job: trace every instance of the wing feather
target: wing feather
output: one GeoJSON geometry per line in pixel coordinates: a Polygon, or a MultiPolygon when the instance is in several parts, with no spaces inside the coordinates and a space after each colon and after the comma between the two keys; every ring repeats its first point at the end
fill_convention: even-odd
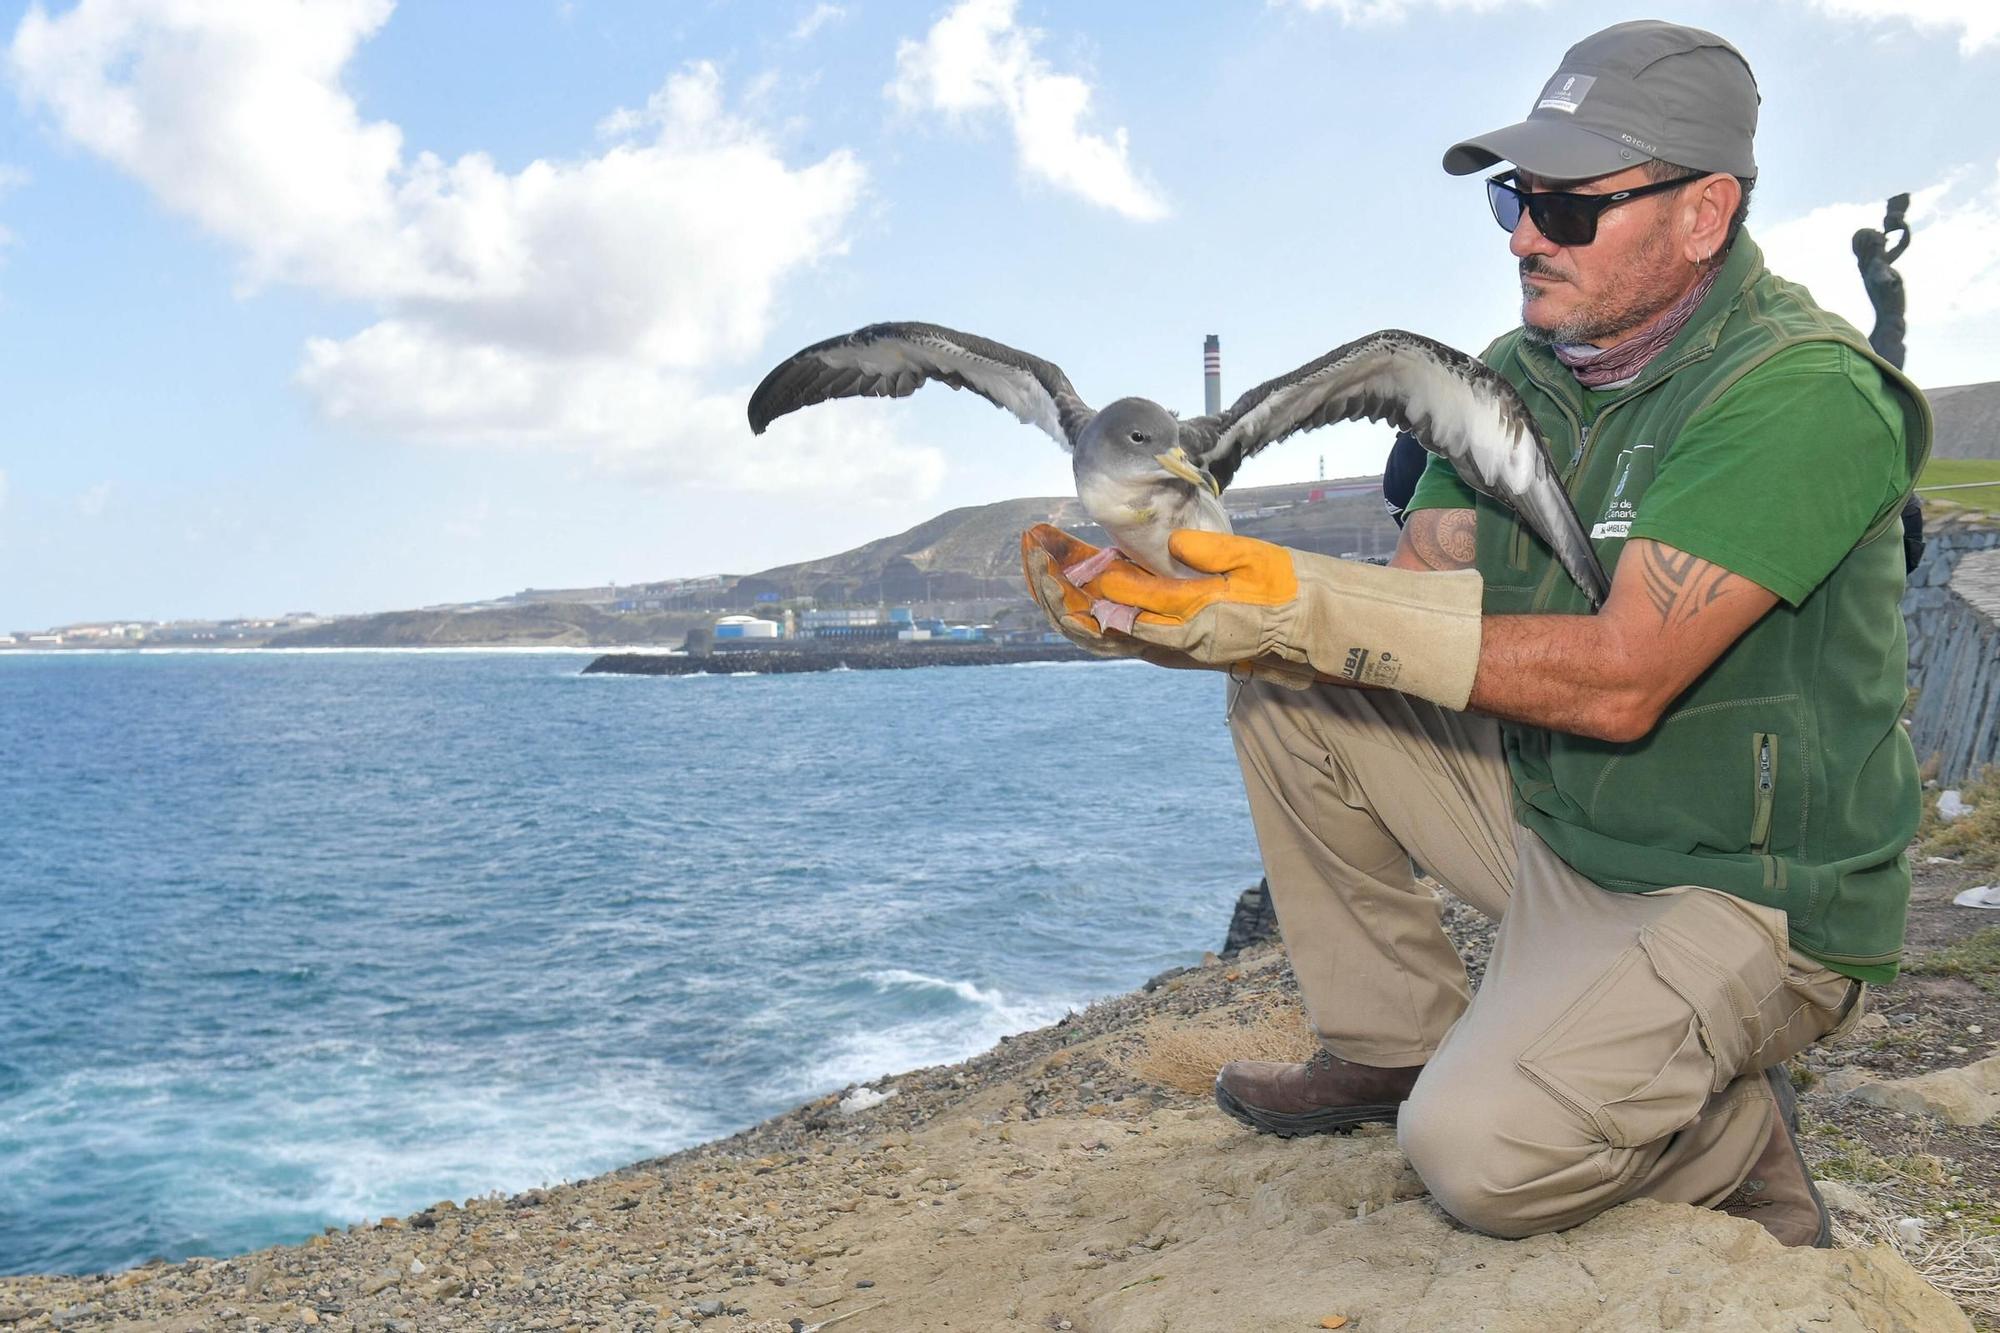
{"type": "Polygon", "coordinates": [[[926,382],[941,382],[955,389],[969,389],[1047,433],[1066,449],[1072,449],[1093,412],[1075,392],[1063,371],[1054,364],[986,338],[927,323],[897,322],[872,325],[807,347],[775,367],[752,394],[747,412],[753,433],[761,434],[775,418],[834,397],[906,397],[926,382]]]}
{"type": "Polygon", "coordinates": [[[1597,606],[1610,587],[1533,419],[1513,386],[1475,359],[1434,340],[1401,330],[1385,330],[1351,342],[1292,372],[1247,391],[1203,434],[1209,444],[1199,460],[1225,485],[1246,458],[1289,435],[1346,420],[1385,420],[1416,435],[1427,449],[1448,459],[1469,486],[1517,510],[1597,606]]]}

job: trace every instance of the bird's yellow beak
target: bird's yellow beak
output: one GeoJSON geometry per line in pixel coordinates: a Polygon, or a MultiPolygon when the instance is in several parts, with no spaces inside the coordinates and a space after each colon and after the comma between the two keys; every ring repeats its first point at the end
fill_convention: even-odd
{"type": "Polygon", "coordinates": [[[1155,456],[1157,462],[1167,471],[1175,476],[1208,490],[1212,495],[1220,496],[1220,486],[1212,475],[1195,464],[1182,447],[1178,446],[1155,456]]]}

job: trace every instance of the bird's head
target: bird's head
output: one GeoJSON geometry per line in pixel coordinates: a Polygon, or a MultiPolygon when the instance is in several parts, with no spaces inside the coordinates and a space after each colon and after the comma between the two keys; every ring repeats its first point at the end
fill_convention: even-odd
{"type": "Polygon", "coordinates": [[[1220,493],[1215,479],[1181,449],[1179,423],[1169,411],[1150,400],[1135,397],[1117,400],[1100,411],[1088,425],[1078,453],[1090,452],[1092,465],[1134,480],[1164,480],[1170,477],[1181,483],[1220,493]]]}

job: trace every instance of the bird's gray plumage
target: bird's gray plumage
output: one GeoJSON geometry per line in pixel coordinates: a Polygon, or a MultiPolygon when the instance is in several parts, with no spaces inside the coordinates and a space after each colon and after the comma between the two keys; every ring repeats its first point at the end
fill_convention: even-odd
{"type": "Polygon", "coordinates": [[[879,323],[808,346],[772,370],[751,395],[748,415],[754,433],[761,434],[774,418],[828,399],[853,396],[906,397],[925,382],[934,381],[977,393],[1049,434],[1061,446],[1070,450],[1094,412],[1078,396],[1059,367],[1011,347],[940,326],[916,322],[879,323]]]}
{"type": "Polygon", "coordinates": [[[748,418],[756,434],[779,416],[834,397],[907,396],[930,380],[974,391],[1045,432],[1074,454],[1079,497],[1128,554],[1158,572],[1186,575],[1166,556],[1166,536],[1175,526],[1230,530],[1217,496],[1234,478],[1244,459],[1295,433],[1346,420],[1387,420],[1415,434],[1427,449],[1448,459],[1466,484],[1516,510],[1596,605],[1602,605],[1609,585],[1534,422],[1513,387],[1480,362],[1430,338],[1396,329],[1370,334],[1246,392],[1221,415],[1177,419],[1146,399],[1124,399],[1097,413],[1077,395],[1059,366],[1002,344],[929,323],[883,323],[809,346],[774,368],[751,396],[748,418]],[[1153,441],[1151,428],[1132,423],[1172,421],[1173,439],[1153,441]]]}

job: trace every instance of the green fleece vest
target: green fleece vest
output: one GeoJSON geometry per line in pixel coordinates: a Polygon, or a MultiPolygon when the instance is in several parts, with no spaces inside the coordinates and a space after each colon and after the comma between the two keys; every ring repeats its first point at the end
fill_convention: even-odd
{"type": "MultiPolygon", "coordinates": [[[[1786,911],[1794,947],[1836,970],[1873,982],[1893,977],[1902,942],[1910,883],[1906,851],[1919,817],[1915,756],[1899,720],[1906,692],[1907,642],[1898,606],[1905,580],[1897,503],[1888,507],[1822,584],[1795,607],[1782,602],[1726,651],[1640,741],[1619,744],[1515,724],[1502,725],[1519,819],[1574,868],[1607,889],[1633,891],[1697,884],[1786,911]]],[[[1779,350],[1818,339],[1842,342],[1878,365],[1902,405],[1910,475],[1918,473],[1930,447],[1930,413],[1923,395],[1843,321],[1818,308],[1803,289],[1769,273],[1749,236],[1741,235],[1697,314],[1633,385],[1590,408],[1574,377],[1548,351],[1514,332],[1495,342],[1483,359],[1523,393],[1587,530],[1623,533],[1616,519],[1641,510],[1654,469],[1630,466],[1633,457],[1662,460],[1688,421],[1779,350]]],[[[1588,613],[1586,598],[1512,511],[1480,496],[1477,556],[1488,613],[1588,613]]],[[[1614,570],[1625,538],[1606,534],[1593,542],[1607,573],[1614,570]]]]}

